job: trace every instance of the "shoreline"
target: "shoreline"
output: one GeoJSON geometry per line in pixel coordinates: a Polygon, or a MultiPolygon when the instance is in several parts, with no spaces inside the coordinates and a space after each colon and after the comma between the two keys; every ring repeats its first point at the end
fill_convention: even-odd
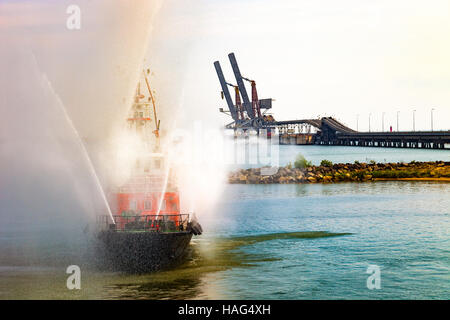
{"type": "Polygon", "coordinates": [[[375,181],[431,181],[446,182],[450,182],[450,178],[446,177],[442,177],[436,178],[429,177],[427,178],[376,178],[372,180],[375,181]]]}
{"type": "Polygon", "coordinates": [[[439,161],[431,162],[418,162],[414,161],[407,163],[377,163],[373,162],[367,163],[343,163],[333,164],[325,159],[320,166],[314,166],[305,161],[302,166],[292,167],[291,163],[284,167],[274,168],[262,167],[264,168],[257,168],[243,169],[229,173],[228,178],[228,184],[294,184],[317,183],[354,182],[379,181],[427,181],[450,182],[450,162],[439,161]]]}

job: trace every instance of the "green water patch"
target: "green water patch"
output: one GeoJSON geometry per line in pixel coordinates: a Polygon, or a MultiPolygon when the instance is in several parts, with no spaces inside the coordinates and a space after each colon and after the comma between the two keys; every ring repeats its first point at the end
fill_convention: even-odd
{"type": "Polygon", "coordinates": [[[104,287],[106,296],[125,299],[131,298],[160,299],[182,299],[199,298],[209,296],[208,283],[221,277],[221,272],[234,268],[252,268],[260,263],[281,260],[267,253],[248,253],[241,248],[265,241],[296,239],[314,239],[350,235],[350,233],[334,233],[323,231],[305,232],[275,233],[234,237],[212,238],[205,238],[192,241],[189,249],[188,256],[185,263],[173,269],[142,275],[130,275],[122,274],[115,277],[114,282],[104,287]]]}
{"type": "Polygon", "coordinates": [[[255,262],[275,261],[280,259],[274,257],[269,254],[262,254],[248,253],[242,250],[242,247],[247,246],[266,241],[296,239],[313,239],[351,235],[351,233],[333,233],[325,231],[310,231],[308,232],[299,232],[277,233],[233,237],[205,239],[205,241],[194,242],[191,248],[190,257],[186,263],[178,267],[176,270],[189,270],[193,268],[200,268],[208,270],[225,270],[232,267],[243,267],[254,266],[255,262]]]}
{"type": "Polygon", "coordinates": [[[299,232],[279,233],[275,233],[237,237],[229,238],[235,241],[241,242],[244,244],[251,244],[259,242],[266,241],[284,239],[309,239],[330,237],[334,237],[341,236],[350,235],[353,233],[333,233],[325,231],[309,231],[307,232],[299,232]]]}
{"type": "Polygon", "coordinates": [[[252,253],[243,248],[267,241],[301,240],[308,241],[312,239],[349,235],[349,233],[333,233],[322,231],[305,232],[276,233],[233,237],[210,238],[205,236],[192,240],[185,262],[174,269],[139,275],[103,272],[82,268],[82,290],[67,290],[66,285],[67,275],[64,268],[59,268],[40,271],[24,271],[4,272],[0,274],[0,287],[5,288],[4,292],[0,292],[0,299],[194,299],[213,298],[220,299],[223,288],[217,288],[215,284],[220,284],[222,279],[227,276],[226,271],[235,268],[253,268],[260,263],[281,260],[270,252],[262,253],[252,253]]]}

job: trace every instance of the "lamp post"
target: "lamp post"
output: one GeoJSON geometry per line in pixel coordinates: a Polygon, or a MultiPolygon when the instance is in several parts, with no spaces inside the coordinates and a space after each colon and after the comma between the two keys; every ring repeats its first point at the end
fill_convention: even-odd
{"type": "Polygon", "coordinates": [[[369,113],[369,132],[371,132],[371,121],[370,123],[371,117],[371,113],[369,113]]]}
{"type": "Polygon", "coordinates": [[[397,111],[397,132],[399,132],[399,115],[400,111],[397,111]]]}
{"type": "Polygon", "coordinates": [[[413,110],[413,131],[415,131],[415,114],[416,110],[413,110]]]}
{"type": "Polygon", "coordinates": [[[432,108],[431,111],[431,131],[433,131],[433,111],[436,109],[432,108]]]}

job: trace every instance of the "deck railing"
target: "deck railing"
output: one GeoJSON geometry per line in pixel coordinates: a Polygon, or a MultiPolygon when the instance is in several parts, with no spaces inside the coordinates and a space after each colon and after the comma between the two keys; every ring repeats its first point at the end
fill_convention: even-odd
{"type": "Polygon", "coordinates": [[[111,219],[111,216],[106,215],[98,216],[97,223],[100,230],[108,230],[121,232],[132,231],[161,232],[173,232],[186,231],[188,226],[189,218],[189,214],[161,214],[159,215],[135,215],[131,216],[123,215],[113,215],[114,223],[111,219]]]}

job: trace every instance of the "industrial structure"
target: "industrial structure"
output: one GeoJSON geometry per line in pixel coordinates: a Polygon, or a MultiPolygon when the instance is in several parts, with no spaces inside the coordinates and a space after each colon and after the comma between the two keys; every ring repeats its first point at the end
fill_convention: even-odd
{"type": "Polygon", "coordinates": [[[255,81],[242,76],[234,54],[230,52],[228,56],[236,81],[236,85],[226,81],[219,61],[215,61],[214,64],[221,87],[221,97],[226,100],[228,111],[220,107],[220,112],[230,115],[233,121],[225,126],[226,129],[231,129],[235,131],[241,130],[246,133],[250,130],[255,130],[259,136],[261,130],[265,129],[267,133],[267,138],[271,138],[273,130],[278,129],[280,144],[297,144],[302,145],[306,144],[327,145],[357,146],[438,149],[450,148],[450,131],[376,132],[357,132],[331,117],[325,117],[318,119],[275,121],[274,117],[266,112],[272,108],[272,99],[259,99],[255,81]],[[252,95],[250,100],[246,89],[245,82],[250,82],[252,95]],[[228,87],[233,88],[235,94],[234,103],[228,87]]]}
{"type": "Polygon", "coordinates": [[[228,129],[241,129],[245,131],[251,129],[255,129],[259,135],[259,130],[263,128],[268,129],[268,136],[270,136],[270,131],[272,127],[269,124],[274,121],[270,115],[266,115],[267,110],[272,109],[272,99],[259,99],[256,87],[256,82],[247,78],[242,76],[234,54],[233,52],[228,55],[236,81],[236,84],[232,84],[226,81],[221,68],[219,61],[214,62],[214,64],[222,90],[221,95],[225,99],[228,106],[228,112],[221,108],[220,111],[231,115],[233,122],[225,126],[228,129]],[[249,82],[251,86],[251,101],[250,101],[244,81],[249,82]],[[228,87],[232,87],[235,93],[235,101],[234,104],[228,87]]]}

